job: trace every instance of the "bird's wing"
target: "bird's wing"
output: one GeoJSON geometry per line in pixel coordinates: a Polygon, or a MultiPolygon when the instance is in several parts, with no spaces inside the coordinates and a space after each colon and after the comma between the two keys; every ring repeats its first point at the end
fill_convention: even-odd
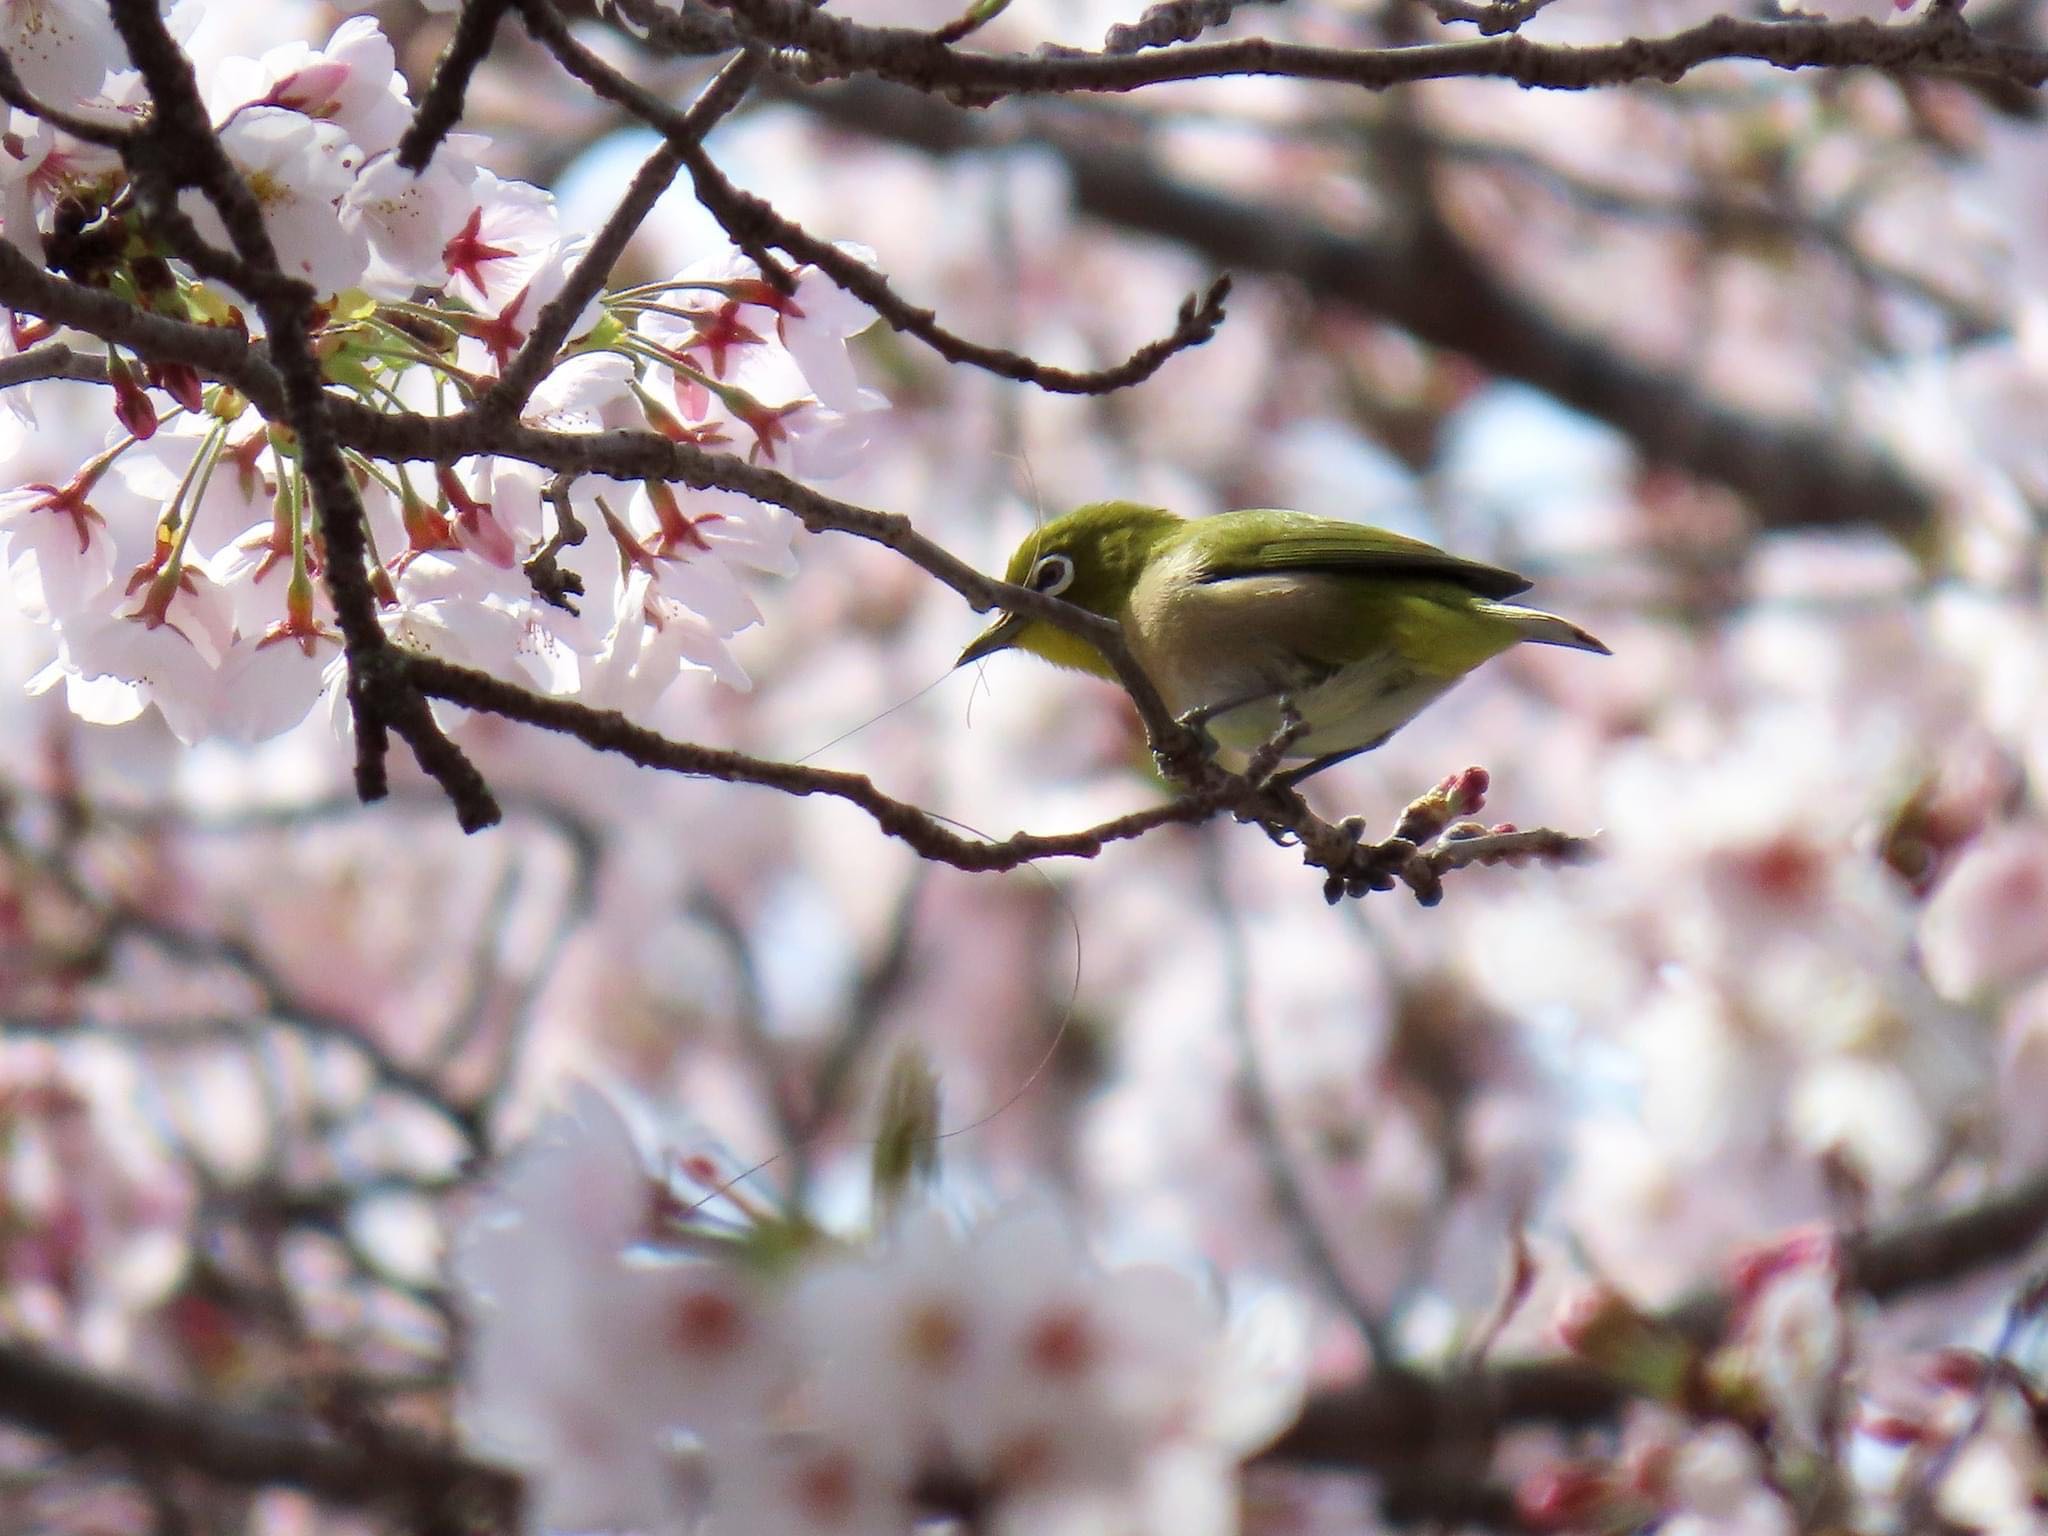
{"type": "Polygon", "coordinates": [[[1210,583],[1261,575],[1306,574],[1423,578],[1448,582],[1486,598],[1508,598],[1526,591],[1532,583],[1514,572],[1457,557],[1424,542],[1382,530],[1322,518],[1276,511],[1259,513],[1245,521],[1245,536],[1217,542],[1203,563],[1198,581],[1210,583]]]}

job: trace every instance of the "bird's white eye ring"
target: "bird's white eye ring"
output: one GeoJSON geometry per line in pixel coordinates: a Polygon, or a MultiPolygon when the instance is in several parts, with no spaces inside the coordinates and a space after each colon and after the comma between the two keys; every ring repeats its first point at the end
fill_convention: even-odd
{"type": "Polygon", "coordinates": [[[1051,553],[1040,558],[1032,568],[1028,583],[1033,590],[1049,596],[1057,596],[1071,584],[1075,573],[1072,560],[1063,553],[1051,553]]]}

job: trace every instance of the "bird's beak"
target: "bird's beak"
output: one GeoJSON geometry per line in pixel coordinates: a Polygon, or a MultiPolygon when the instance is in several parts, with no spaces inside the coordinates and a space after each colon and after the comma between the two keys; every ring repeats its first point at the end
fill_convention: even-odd
{"type": "Polygon", "coordinates": [[[990,625],[962,650],[955,663],[956,668],[986,657],[1013,645],[1025,624],[1025,618],[1015,614],[1005,614],[990,625]]]}

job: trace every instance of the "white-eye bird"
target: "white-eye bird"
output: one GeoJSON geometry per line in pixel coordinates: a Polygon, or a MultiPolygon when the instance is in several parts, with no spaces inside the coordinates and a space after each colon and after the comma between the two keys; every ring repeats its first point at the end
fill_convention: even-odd
{"type": "MultiPolygon", "coordinates": [[[[1283,754],[1307,764],[1283,776],[1290,783],[1381,743],[1478,665],[1524,641],[1611,654],[1598,639],[1561,617],[1505,601],[1531,586],[1525,578],[1380,529],[1286,510],[1248,509],[1197,520],[1126,501],[1082,506],[1044,526],[1025,540],[1010,560],[1005,578],[1119,623],[1133,657],[1182,723],[1206,728],[1222,746],[1249,751],[1277,738],[1290,704],[1305,727],[1283,754]]],[[[1114,670],[1095,646],[1036,617],[1007,613],[963,649],[956,666],[1014,647],[1059,665],[1113,678],[1114,670]]]]}

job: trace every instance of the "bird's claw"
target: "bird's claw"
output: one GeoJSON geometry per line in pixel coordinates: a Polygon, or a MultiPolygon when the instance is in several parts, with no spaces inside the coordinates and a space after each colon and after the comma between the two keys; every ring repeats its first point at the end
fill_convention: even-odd
{"type": "Polygon", "coordinates": [[[1283,694],[1277,701],[1280,723],[1274,734],[1253,753],[1244,771],[1244,777],[1257,786],[1280,782],[1273,779],[1273,775],[1280,762],[1307,731],[1307,724],[1293,698],[1283,694]]]}
{"type": "Polygon", "coordinates": [[[1182,730],[1198,738],[1212,756],[1218,744],[1208,729],[1208,723],[1218,711],[1212,706],[1199,706],[1190,709],[1175,717],[1174,723],[1182,730]]]}
{"type": "Polygon", "coordinates": [[[1197,707],[1175,717],[1176,737],[1154,750],[1155,761],[1161,773],[1169,779],[1186,780],[1197,777],[1215,758],[1221,746],[1207,728],[1207,722],[1214,715],[1212,710],[1197,707]]]}

